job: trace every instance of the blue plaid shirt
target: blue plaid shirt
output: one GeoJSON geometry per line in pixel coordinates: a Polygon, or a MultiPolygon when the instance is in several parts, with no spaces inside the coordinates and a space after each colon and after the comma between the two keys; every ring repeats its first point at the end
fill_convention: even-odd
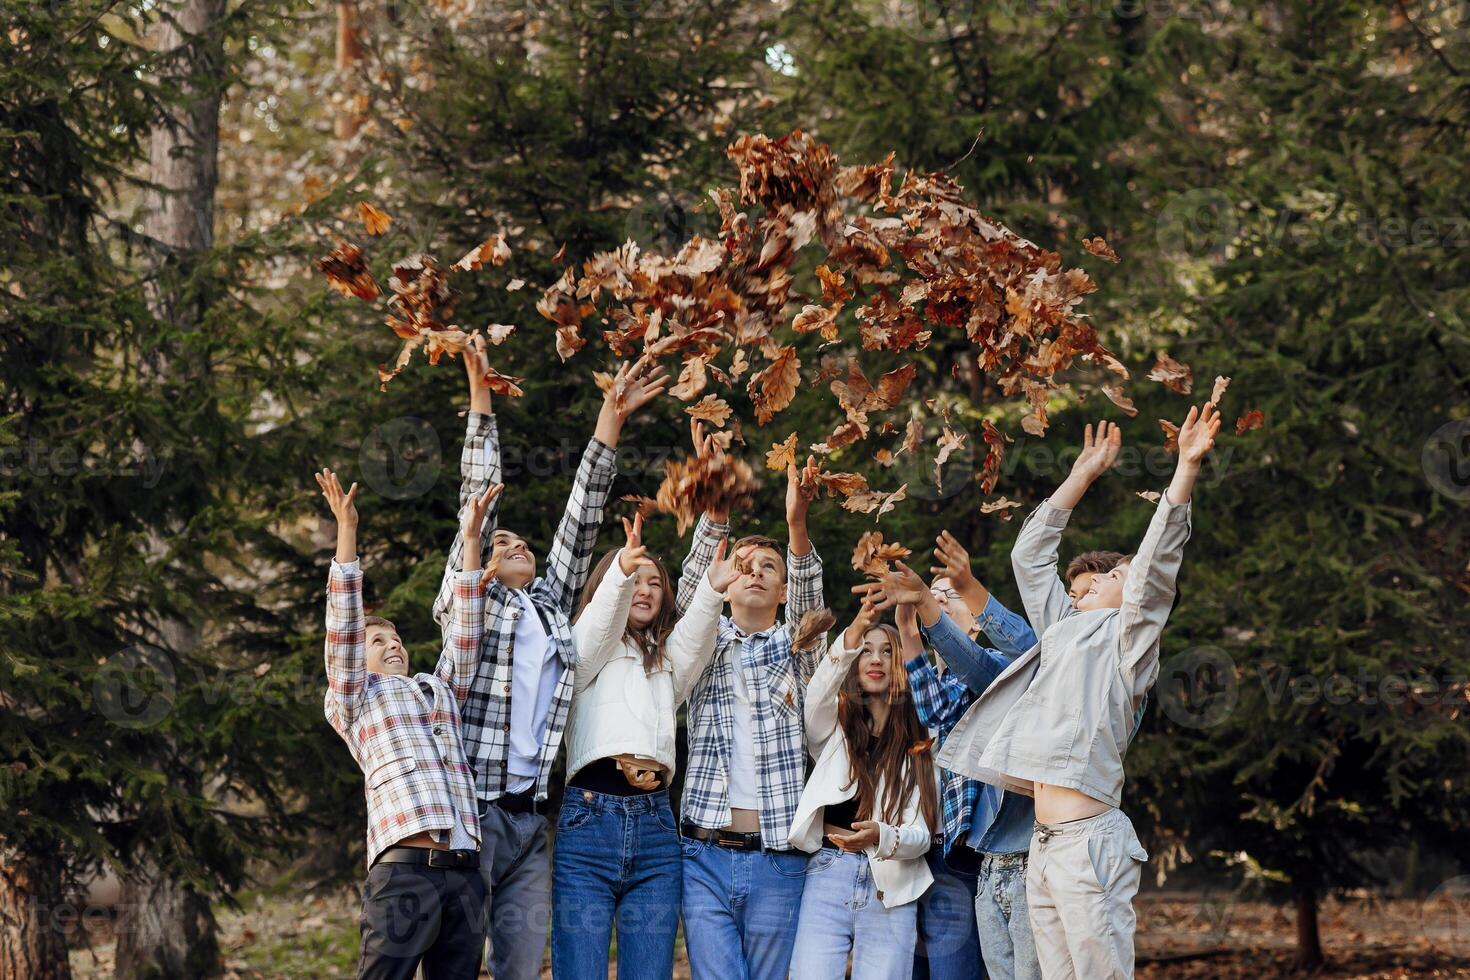
{"type": "MultiPolygon", "coordinates": [[[[806,554],[787,558],[788,597],[784,621],[758,633],[744,634],[727,615],[721,617],[714,656],[690,692],[688,714],[689,751],[681,803],[682,818],[698,827],[715,830],[729,825],[731,816],[728,793],[728,765],[733,737],[733,669],[741,670],[750,696],[760,802],[760,824],[763,846],[771,850],[792,850],[788,838],[807,774],[804,722],[805,688],[827,644],[816,644],[807,652],[792,650],[792,633],[805,612],[823,606],[822,563],[814,548],[806,554]]],[[[728,525],[716,524],[701,515],[679,584],[677,609],[682,616],[712,560],[720,539],[728,533],[728,525]]]]}
{"type": "MultiPolygon", "coordinates": [[[[1025,618],[1007,609],[991,595],[978,621],[980,626],[998,649],[984,648],[970,638],[945,614],[937,624],[920,631],[950,668],[941,675],[924,654],[911,659],[906,666],[914,704],[921,723],[934,731],[941,744],[978,695],[971,683],[981,691],[1015,658],[1036,643],[1036,636],[1025,618]]],[[[972,829],[992,830],[1004,800],[1000,791],[947,770],[941,770],[940,782],[944,824],[943,851],[947,858],[956,842],[972,837],[972,829]]],[[[1031,820],[1027,815],[1026,830],[1029,839],[1031,820]]],[[[1018,798],[1017,803],[1030,804],[1030,799],[1018,798]]]]}

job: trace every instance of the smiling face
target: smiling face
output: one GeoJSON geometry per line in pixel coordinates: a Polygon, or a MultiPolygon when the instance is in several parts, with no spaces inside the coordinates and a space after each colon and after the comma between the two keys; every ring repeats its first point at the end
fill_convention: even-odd
{"type": "Polygon", "coordinates": [[[1112,608],[1121,608],[1123,592],[1130,566],[1128,560],[1118,563],[1111,571],[1095,574],[1087,589],[1075,602],[1076,608],[1082,612],[1112,608]]]}
{"type": "Polygon", "coordinates": [[[634,591],[628,617],[628,624],[635,629],[647,628],[657,617],[664,605],[666,586],[663,576],[657,565],[650,561],[640,564],[636,572],[634,591]]]}
{"type": "Polygon", "coordinates": [[[408,657],[396,629],[390,625],[373,623],[367,625],[365,630],[366,652],[366,666],[370,672],[382,674],[405,676],[409,674],[408,657]]]}
{"type": "Polygon", "coordinates": [[[495,577],[509,588],[518,589],[526,588],[536,577],[536,559],[525,540],[513,532],[497,529],[492,537],[492,561],[497,563],[495,577]]]}
{"type": "Polygon", "coordinates": [[[767,547],[757,547],[749,554],[747,571],[727,589],[726,596],[733,609],[741,609],[760,614],[774,612],[786,598],[785,566],[781,555],[775,549],[767,547]]]}
{"type": "Polygon", "coordinates": [[[881,629],[870,629],[864,637],[862,650],[857,659],[855,668],[860,689],[865,695],[884,696],[889,692],[894,659],[894,646],[889,631],[881,629]]]}
{"type": "Polygon", "coordinates": [[[931,581],[930,590],[943,612],[963,630],[969,632],[975,624],[975,614],[961,598],[948,577],[940,576],[931,581]]]}

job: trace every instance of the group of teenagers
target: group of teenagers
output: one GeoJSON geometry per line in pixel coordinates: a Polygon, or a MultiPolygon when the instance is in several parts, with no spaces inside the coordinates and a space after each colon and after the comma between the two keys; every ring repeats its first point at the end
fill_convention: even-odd
{"type": "MultiPolygon", "coordinates": [[[[1059,572],[1059,539],[1088,487],[1114,464],[1122,442],[1116,425],[1090,426],[1070,476],[1024,521],[1011,556],[1025,615],[1006,610],[973,575],[964,546],[946,531],[937,538],[929,583],[900,561],[882,578],[855,587],[860,611],[840,633],[825,609],[822,563],[806,533],[810,496],[788,469],[785,544],[757,533],[731,541],[728,513],[704,513],[677,582],[642,542],[642,517],[623,522],[624,543],[593,562],[625,421],[668,387],[666,372],[645,362],[622,366],[608,390],[542,569],[526,539],[496,524],[502,486],[499,441],[482,347],[464,351],[470,401],[462,464],[459,524],[432,613],[442,629],[443,649],[433,673],[413,673],[395,625],[364,613],[355,498],[329,469],[316,477],[337,521],[337,546],[327,585],[325,714],[361,767],[366,783],[368,873],[363,892],[359,977],[471,980],[485,962],[495,980],[539,978],[549,932],[554,978],[607,977],[613,934],[621,980],[672,977],[680,919],[693,980],[974,977],[1102,980],[1133,975],[1134,899],[1147,856],[1120,805],[1125,755],[1158,672],[1159,638],[1174,603],[1195,478],[1220,426],[1214,405],[1191,409],[1179,430],[1177,467],[1136,553],[1084,552],[1059,572]],[[687,757],[677,818],[668,793],[676,768],[676,712],[687,706],[687,757]],[[552,766],[565,742],[565,790],[552,832],[547,805],[552,766]]],[[[719,441],[693,424],[693,453],[721,453],[719,441]]]]}

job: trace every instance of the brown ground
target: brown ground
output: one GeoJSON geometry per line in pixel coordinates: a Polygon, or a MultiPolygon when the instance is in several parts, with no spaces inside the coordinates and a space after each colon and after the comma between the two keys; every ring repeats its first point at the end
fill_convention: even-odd
{"type": "MultiPolygon", "coordinates": [[[[1257,902],[1235,902],[1224,896],[1148,896],[1139,898],[1138,973],[1140,980],[1237,980],[1290,976],[1295,937],[1290,911],[1257,902]]],[[[1322,941],[1331,962],[1317,977],[1362,980],[1432,977],[1470,977],[1470,918],[1464,905],[1366,898],[1326,903],[1321,914],[1322,941]]],[[[220,919],[229,977],[233,980],[328,980],[353,976],[356,950],[356,919],[353,894],[345,892],[331,898],[257,897],[247,901],[243,912],[222,912],[220,919]]],[[[79,980],[103,980],[112,974],[112,938],[103,927],[93,937],[93,948],[74,951],[71,962],[79,980]]],[[[688,978],[687,964],[681,961],[674,976],[688,978]]]]}

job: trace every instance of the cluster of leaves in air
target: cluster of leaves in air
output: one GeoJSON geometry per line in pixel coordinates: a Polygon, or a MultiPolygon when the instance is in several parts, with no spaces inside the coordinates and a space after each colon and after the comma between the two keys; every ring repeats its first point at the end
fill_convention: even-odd
{"type": "MultiPolygon", "coordinates": [[[[834,430],[812,444],[800,475],[803,492],[841,497],[845,509],[882,516],[906,496],[907,484],[890,493],[873,490],[861,474],[829,472],[817,459],[873,436],[902,433],[896,449],[876,448],[873,458],[883,466],[922,449],[924,425],[903,398],[917,370],[903,355],[925,349],[937,331],[964,333],[980,366],[1004,394],[1024,397],[1029,407],[1021,428],[1040,438],[1048,428],[1047,403],[1057,375],[1080,358],[1098,363],[1118,379],[1102,389],[1124,412],[1137,414],[1121,385],[1129,371],[1101,342],[1079,305],[1097,287],[1084,270],[1063,267],[1061,257],[1018,236],[965,202],[961,186],[942,173],[895,172],[892,154],[876,165],[842,166],[829,147],[798,130],[778,138],[743,134],[726,149],[739,172],[739,185],[709,192],[722,221],[716,238],[692,237],[671,256],[644,252],[634,240],[566,267],[535,304],[539,314],[555,326],[555,348],[564,362],[584,347],[593,328],[619,358],[677,359],[678,380],[670,392],[691,416],[720,430],[720,444],[744,443],[740,418],[727,400],[743,388],[756,422],[764,427],[791,403],[804,378],[793,336],[816,332],[827,347],[855,339],[864,351],[885,353],[902,362],[871,383],[855,359],[826,354],[804,372],[809,387],[828,386],[843,417],[834,430]],[[815,272],[821,295],[799,295],[792,267],[807,249],[821,250],[815,272]],[[875,426],[874,414],[907,412],[902,428],[889,416],[875,426]]],[[[385,385],[422,346],[431,362],[464,348],[468,335],[449,323],[456,294],[449,275],[504,263],[510,249],[499,234],[447,269],[421,254],[394,266],[387,323],[405,342],[393,369],[379,368],[385,385]]],[[[701,509],[699,501],[741,504],[756,486],[749,466],[724,453],[670,465],[655,504],[678,515],[681,532],[701,509]]],[[[345,294],[375,300],[378,290],[356,245],[342,244],[320,264],[331,283],[345,294]]],[[[987,453],[977,478],[985,495],[994,493],[1008,438],[986,419],[982,431],[987,453]]],[[[1193,380],[1189,367],[1163,354],[1148,377],[1186,395],[1193,380]]],[[[943,426],[935,450],[935,476],[966,436],[951,429],[947,406],[939,405],[943,426]]],[[[795,432],[767,453],[768,468],[783,471],[802,455],[795,432]]],[[[519,395],[518,380],[492,372],[487,384],[502,394],[519,395]]],[[[1090,253],[1117,263],[1118,256],[1102,238],[1089,238],[1082,245],[1090,253]]],[[[491,325],[491,342],[498,344],[515,328],[491,325]]],[[[364,205],[369,232],[386,216],[364,205]]],[[[1014,502],[1002,499],[985,507],[1004,516],[1014,502]]],[[[1237,431],[1259,426],[1261,420],[1246,416],[1237,431]]]]}
{"type": "MultiPolygon", "coordinates": [[[[381,390],[409,364],[415,352],[422,349],[431,364],[437,364],[443,355],[458,356],[480,331],[467,332],[451,322],[460,293],[452,284],[453,275],[479,271],[487,265],[502,267],[512,254],[504,235],[499,232],[472,249],[450,267],[443,267],[433,255],[417,254],[395,262],[388,283],[385,324],[404,342],[392,366],[378,365],[381,390]]],[[[369,271],[367,258],[359,244],[340,240],[331,252],[316,263],[332,287],[344,295],[375,303],[383,291],[369,271]]],[[[359,204],[359,215],[368,234],[376,237],[389,229],[393,218],[369,203],[359,204]]],[[[508,377],[489,367],[484,383],[495,393],[514,397],[522,394],[518,378],[508,377]]],[[[516,329],[510,325],[490,324],[483,333],[492,345],[502,344],[516,329]]],[[[524,282],[513,279],[506,289],[518,289],[524,282]]]]}

